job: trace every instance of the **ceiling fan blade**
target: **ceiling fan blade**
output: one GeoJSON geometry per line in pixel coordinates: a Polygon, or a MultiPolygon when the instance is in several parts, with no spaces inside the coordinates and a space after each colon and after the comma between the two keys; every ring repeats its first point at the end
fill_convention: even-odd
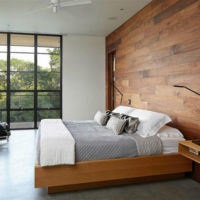
{"type": "Polygon", "coordinates": [[[67,7],[74,6],[85,5],[92,4],[92,1],[90,0],[73,0],[65,2],[60,2],[60,7],[67,7]]]}
{"type": "Polygon", "coordinates": [[[27,12],[24,14],[22,15],[25,16],[30,16],[37,13],[42,12],[51,8],[53,7],[48,6],[50,7],[44,7],[34,10],[30,10],[32,11],[27,12]]]}
{"type": "MultiPolygon", "coordinates": [[[[21,15],[23,17],[32,15],[46,10],[50,8],[49,6],[43,6],[45,7],[41,6],[40,7],[35,9],[33,8],[32,7],[27,10],[26,11],[26,12],[21,15]]],[[[37,0],[34,5],[40,4],[40,0],[37,0]]]]}

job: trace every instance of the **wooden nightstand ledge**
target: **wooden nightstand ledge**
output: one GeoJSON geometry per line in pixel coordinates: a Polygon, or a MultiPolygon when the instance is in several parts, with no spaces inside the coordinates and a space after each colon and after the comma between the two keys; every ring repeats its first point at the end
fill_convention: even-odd
{"type": "Polygon", "coordinates": [[[183,141],[179,142],[179,154],[180,154],[200,164],[200,154],[199,156],[194,154],[194,153],[189,152],[190,147],[192,149],[200,152],[200,146],[196,144],[192,143],[192,141],[190,140],[186,140],[188,141],[183,141]]]}
{"type": "Polygon", "coordinates": [[[196,144],[192,143],[191,139],[186,141],[180,141],[179,144],[178,148],[179,154],[180,154],[185,157],[187,157],[187,158],[192,160],[193,161],[194,161],[192,177],[193,178],[197,181],[200,182],[200,155],[195,155],[195,154],[190,152],[189,149],[196,150],[194,151],[199,151],[200,153],[200,146],[196,144]]]}

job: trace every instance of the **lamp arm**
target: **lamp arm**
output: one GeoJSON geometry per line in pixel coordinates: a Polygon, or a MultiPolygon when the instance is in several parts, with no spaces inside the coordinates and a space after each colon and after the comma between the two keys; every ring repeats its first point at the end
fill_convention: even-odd
{"type": "Polygon", "coordinates": [[[123,96],[123,94],[113,83],[113,86],[120,94],[121,95],[123,96]]]}
{"type": "Polygon", "coordinates": [[[123,93],[114,85],[116,84],[111,83],[112,86],[113,84],[114,89],[116,89],[121,96],[120,105],[122,104],[123,97],[123,93]]]}
{"type": "Polygon", "coordinates": [[[197,92],[191,89],[186,86],[178,85],[174,85],[174,87],[184,88],[200,96],[200,93],[197,92]]]}

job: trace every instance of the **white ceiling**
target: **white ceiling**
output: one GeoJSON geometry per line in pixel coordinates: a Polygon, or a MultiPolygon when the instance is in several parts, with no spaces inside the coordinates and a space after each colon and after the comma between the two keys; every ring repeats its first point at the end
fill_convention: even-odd
{"type": "Polygon", "coordinates": [[[76,34],[87,35],[106,36],[122,24],[133,15],[143,8],[147,4],[152,0],[92,0],[93,3],[90,5],[85,5],[73,7],[67,7],[63,8],[56,13],[53,13],[52,10],[47,8],[49,4],[49,0],[0,0],[0,32],[4,31],[15,32],[39,33],[58,34],[76,34]],[[114,18],[118,18],[114,20],[110,20],[107,18],[114,18]],[[123,7],[123,11],[119,10],[123,7]]]}

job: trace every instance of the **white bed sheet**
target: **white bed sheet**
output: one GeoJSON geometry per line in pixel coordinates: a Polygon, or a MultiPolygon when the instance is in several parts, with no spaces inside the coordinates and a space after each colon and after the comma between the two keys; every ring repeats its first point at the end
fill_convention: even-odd
{"type": "Polygon", "coordinates": [[[167,126],[164,127],[159,131],[157,135],[159,136],[162,142],[163,148],[163,154],[178,153],[178,142],[180,141],[184,141],[185,139],[181,132],[177,129],[167,126]]]}
{"type": "Polygon", "coordinates": [[[175,138],[168,138],[160,137],[161,141],[162,141],[163,149],[163,154],[177,153],[178,151],[178,142],[180,141],[184,141],[185,139],[181,137],[175,138]]]}

